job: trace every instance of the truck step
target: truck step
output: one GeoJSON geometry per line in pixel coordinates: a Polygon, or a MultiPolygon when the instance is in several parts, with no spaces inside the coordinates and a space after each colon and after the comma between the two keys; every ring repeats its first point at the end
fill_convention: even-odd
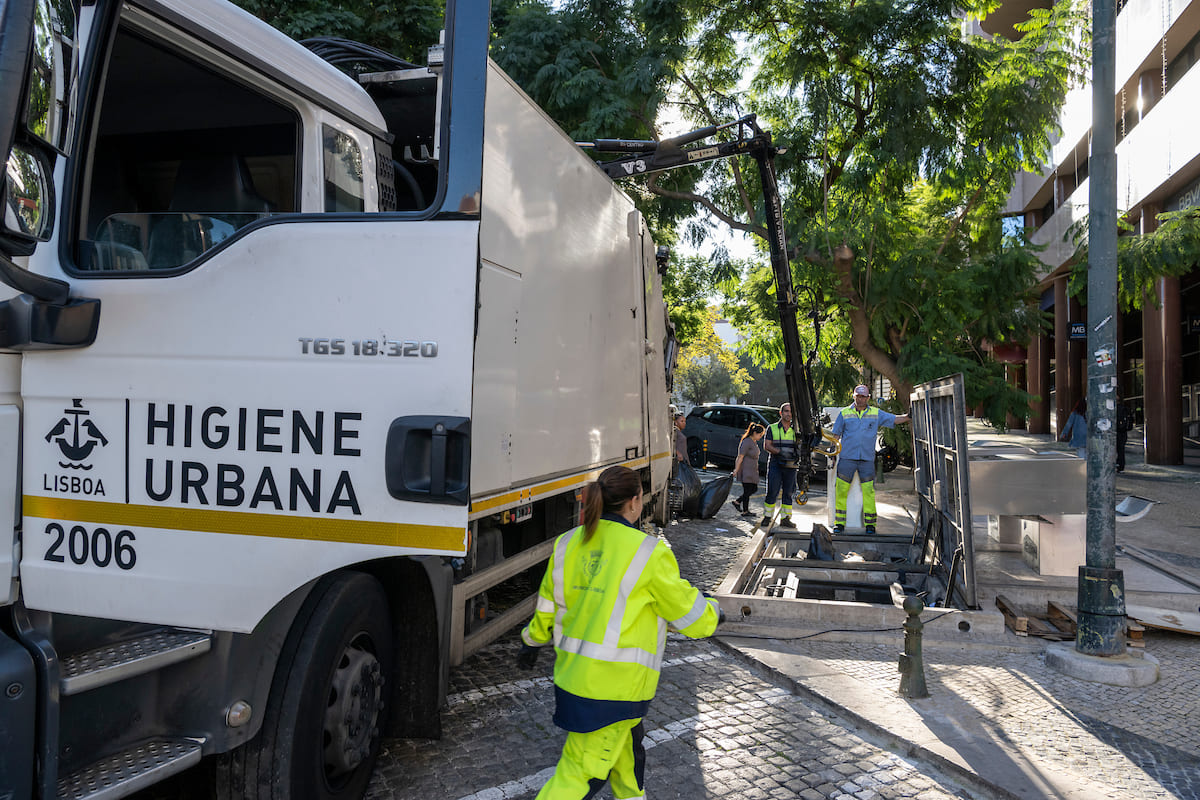
{"type": "Polygon", "coordinates": [[[104,759],[59,780],[57,795],[60,800],[113,800],[129,795],[197,764],[201,759],[201,742],[190,739],[157,739],[144,742],[131,749],[104,759]]]}
{"type": "Polygon", "coordinates": [[[60,690],[63,695],[72,695],[162,668],[168,665],[190,659],[208,651],[212,645],[212,635],[206,632],[159,629],[137,638],[121,641],[62,659],[60,690]]]}

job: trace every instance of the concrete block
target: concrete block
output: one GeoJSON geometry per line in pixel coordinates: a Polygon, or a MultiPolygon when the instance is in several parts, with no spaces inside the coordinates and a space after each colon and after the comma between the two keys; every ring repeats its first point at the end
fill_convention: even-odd
{"type": "Polygon", "coordinates": [[[1159,662],[1151,655],[1142,653],[1138,658],[1128,655],[1109,657],[1093,656],[1077,652],[1072,641],[1049,644],[1046,650],[1046,664],[1076,679],[1110,685],[1134,688],[1148,686],[1156,682],[1159,676],[1159,662]]]}

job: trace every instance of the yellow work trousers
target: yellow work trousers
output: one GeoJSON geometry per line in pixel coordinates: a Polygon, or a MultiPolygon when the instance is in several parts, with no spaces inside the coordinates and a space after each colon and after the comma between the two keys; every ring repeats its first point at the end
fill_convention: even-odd
{"type": "Polygon", "coordinates": [[[569,732],[554,774],[537,795],[537,800],[588,800],[598,793],[606,781],[610,782],[615,800],[640,800],[644,798],[644,770],[645,756],[642,741],[644,730],[641,719],[621,721],[589,733],[569,732]]]}

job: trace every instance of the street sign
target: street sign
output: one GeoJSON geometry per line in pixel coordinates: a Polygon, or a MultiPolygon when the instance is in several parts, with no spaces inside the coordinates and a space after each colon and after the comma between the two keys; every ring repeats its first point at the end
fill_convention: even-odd
{"type": "Polygon", "coordinates": [[[1069,338],[1072,340],[1086,340],[1087,336],[1086,323],[1069,323],[1069,338]]]}

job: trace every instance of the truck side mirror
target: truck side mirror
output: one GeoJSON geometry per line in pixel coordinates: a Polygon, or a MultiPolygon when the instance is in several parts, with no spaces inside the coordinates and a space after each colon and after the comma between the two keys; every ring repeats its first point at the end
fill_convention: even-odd
{"type": "Polygon", "coordinates": [[[52,232],[55,206],[50,170],[44,159],[23,145],[14,145],[7,161],[0,192],[0,222],[3,232],[25,240],[46,241],[52,232]]]}
{"type": "Polygon", "coordinates": [[[25,76],[24,87],[11,86],[3,94],[5,111],[11,110],[14,127],[0,134],[1,146],[13,145],[8,152],[0,151],[6,161],[0,184],[0,237],[11,240],[4,252],[28,254],[33,243],[49,239],[53,229],[55,203],[51,178],[53,153],[68,154],[73,123],[74,75],[76,68],[76,22],[71,0],[34,0],[21,8],[12,9],[11,29],[0,35],[0,74],[25,76]]]}
{"type": "Polygon", "coordinates": [[[76,23],[71,0],[37,0],[34,7],[32,53],[28,79],[25,126],[29,134],[60,153],[68,156],[73,125],[73,108],[74,74],[76,67],[76,23]]]}

